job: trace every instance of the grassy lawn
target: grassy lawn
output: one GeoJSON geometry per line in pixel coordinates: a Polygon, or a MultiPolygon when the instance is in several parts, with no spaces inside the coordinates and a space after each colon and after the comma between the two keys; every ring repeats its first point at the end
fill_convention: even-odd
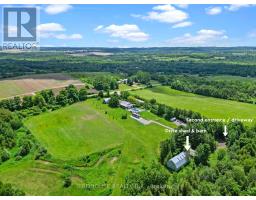
{"type": "Polygon", "coordinates": [[[133,87],[126,84],[119,84],[119,89],[118,90],[122,91],[129,90],[133,89],[133,87]]]}
{"type": "Polygon", "coordinates": [[[52,170],[49,164],[46,169],[43,165],[29,156],[20,161],[10,160],[6,162],[0,166],[1,181],[3,181],[7,183],[11,183],[24,191],[25,191],[26,195],[51,195],[51,193],[55,193],[58,188],[61,188],[63,183],[62,179],[60,177],[61,173],[55,170],[52,170]]]}
{"type": "Polygon", "coordinates": [[[132,93],[140,96],[146,99],[156,98],[157,102],[165,104],[174,107],[196,111],[207,117],[216,118],[226,118],[224,119],[233,118],[251,118],[255,119],[256,105],[249,104],[215,98],[202,96],[190,93],[175,90],[165,86],[160,86],[148,89],[133,91],[132,93]]]}
{"type": "Polygon", "coordinates": [[[218,76],[211,76],[207,77],[207,78],[218,81],[225,81],[223,80],[230,81],[238,81],[249,82],[256,81],[256,78],[252,77],[245,77],[237,76],[225,75],[222,75],[218,76]]]}
{"type": "Polygon", "coordinates": [[[79,103],[74,105],[67,107],[52,113],[47,113],[31,119],[26,122],[26,125],[35,135],[48,150],[53,155],[57,158],[66,160],[80,157],[87,154],[104,150],[105,149],[119,145],[123,142],[124,134],[123,128],[117,123],[115,121],[111,122],[107,119],[105,115],[89,106],[85,103],[79,103]]]}
{"type": "MultiPolygon", "coordinates": [[[[45,190],[43,185],[41,189],[31,191],[23,186],[24,182],[30,180],[40,187],[39,182],[41,178],[44,184],[44,177],[39,175],[45,173],[51,181],[57,181],[57,184],[52,186],[45,194],[60,195],[120,195],[121,191],[120,186],[123,182],[126,175],[131,169],[136,168],[144,164],[149,164],[154,160],[158,160],[160,142],[168,138],[169,134],[165,132],[165,128],[155,124],[144,126],[129,116],[126,120],[120,118],[126,111],[120,108],[114,109],[110,108],[95,99],[91,99],[84,102],[75,104],[71,106],[52,112],[33,117],[25,121],[26,126],[31,130],[33,135],[46,147],[52,156],[52,160],[58,167],[54,169],[55,173],[51,171],[51,165],[41,163],[32,168],[42,168],[46,169],[37,172],[39,177],[35,177],[27,171],[31,171],[31,165],[35,165],[36,161],[30,161],[16,168],[11,165],[7,168],[0,166],[0,170],[7,179],[11,173],[16,174],[22,173],[25,176],[16,184],[31,194],[44,194],[45,190]],[[72,174],[72,187],[64,190],[62,186],[64,180],[60,178],[68,171],[64,170],[64,163],[71,163],[74,167],[72,174]],[[81,156],[89,155],[96,152],[99,158],[91,166],[85,167],[81,167],[75,164],[81,156]],[[83,187],[85,183],[90,185],[103,185],[107,183],[110,187],[104,187],[89,189],[83,187]],[[110,147],[115,152],[121,152],[118,154],[113,152],[105,153],[110,147]],[[34,178],[39,179],[34,182],[34,178]],[[111,188],[112,184],[116,186],[111,188]]],[[[9,182],[15,182],[15,175],[9,182]]],[[[156,116],[155,120],[162,121],[156,116]]],[[[28,186],[33,188],[33,185],[28,186]]]]}

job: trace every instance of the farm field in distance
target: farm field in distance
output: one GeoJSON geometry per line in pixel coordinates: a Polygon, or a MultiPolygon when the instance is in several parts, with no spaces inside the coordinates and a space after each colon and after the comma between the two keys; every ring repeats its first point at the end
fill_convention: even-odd
{"type": "Polygon", "coordinates": [[[236,81],[249,82],[253,81],[256,82],[256,78],[254,77],[242,77],[238,76],[224,75],[221,75],[217,76],[212,76],[206,77],[212,80],[216,80],[217,81],[221,80],[236,81]]]}
{"type": "Polygon", "coordinates": [[[6,79],[0,80],[0,99],[11,97],[18,95],[31,95],[32,93],[46,89],[51,89],[49,88],[57,89],[62,87],[67,86],[70,84],[79,84],[77,85],[83,84],[78,80],[74,78],[73,78],[67,74],[57,73],[53,74],[46,74],[32,75],[22,76],[10,79],[6,79]]]}
{"type": "Polygon", "coordinates": [[[232,118],[243,118],[247,119],[250,118],[255,119],[256,107],[255,105],[227,100],[210,97],[203,96],[171,89],[170,87],[164,86],[158,86],[156,87],[142,90],[132,91],[132,93],[146,99],[150,99],[155,98],[157,102],[178,108],[192,110],[198,112],[207,117],[212,118],[221,118],[225,119],[232,118]]]}

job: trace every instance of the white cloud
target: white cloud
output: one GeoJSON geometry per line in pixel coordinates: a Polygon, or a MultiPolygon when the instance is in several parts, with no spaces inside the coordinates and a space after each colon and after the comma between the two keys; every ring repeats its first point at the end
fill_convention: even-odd
{"type": "Polygon", "coordinates": [[[188,8],[189,5],[187,4],[176,4],[177,7],[184,9],[188,8]]]}
{"type": "Polygon", "coordinates": [[[53,15],[65,12],[71,9],[72,7],[71,5],[65,4],[60,5],[62,4],[52,4],[54,5],[50,5],[45,8],[45,12],[49,14],[53,15]]]}
{"type": "Polygon", "coordinates": [[[168,41],[170,45],[177,46],[217,46],[227,39],[229,38],[227,37],[229,36],[225,35],[225,31],[212,30],[208,29],[201,29],[194,35],[189,34],[191,33],[187,33],[182,36],[174,38],[168,41]]]}
{"type": "Polygon", "coordinates": [[[180,28],[187,27],[192,25],[192,22],[188,21],[183,21],[185,22],[181,22],[176,24],[171,27],[173,28],[180,28]]]}
{"type": "Polygon", "coordinates": [[[54,36],[56,37],[54,38],[65,40],[73,40],[82,39],[83,38],[81,34],[73,34],[69,35],[63,34],[58,34],[54,36]]]}
{"type": "Polygon", "coordinates": [[[65,29],[61,24],[55,23],[44,23],[46,24],[41,24],[37,26],[37,29],[40,33],[45,32],[54,32],[65,31],[65,29]]]}
{"type": "Polygon", "coordinates": [[[66,30],[63,26],[63,25],[56,23],[44,23],[46,24],[41,24],[37,26],[37,30],[41,38],[52,38],[66,40],[70,40],[81,39],[83,38],[81,34],[74,34],[68,35],[64,33],[58,33],[61,32],[65,32],[66,30]]]}
{"type": "Polygon", "coordinates": [[[139,17],[143,19],[156,21],[164,23],[168,23],[172,24],[181,22],[189,18],[189,15],[185,12],[176,8],[171,5],[160,5],[153,7],[153,11],[146,13],[148,14],[144,16],[142,15],[133,15],[131,16],[138,17],[139,17]]]}
{"type": "Polygon", "coordinates": [[[225,7],[227,10],[232,11],[238,11],[240,8],[252,6],[253,5],[247,4],[232,4],[230,5],[225,7]]]}
{"type": "Polygon", "coordinates": [[[101,25],[95,28],[94,30],[100,32],[109,34],[112,37],[125,39],[129,41],[137,42],[141,42],[146,41],[149,39],[149,35],[140,30],[140,29],[137,25],[133,24],[129,24],[117,25],[113,24],[105,27],[101,25]]]}
{"type": "Polygon", "coordinates": [[[94,31],[98,31],[104,27],[103,25],[101,25],[97,26],[94,30],[94,31]]]}
{"type": "Polygon", "coordinates": [[[206,8],[206,13],[209,15],[217,15],[221,13],[222,12],[222,8],[217,6],[218,7],[212,7],[206,8]]]}

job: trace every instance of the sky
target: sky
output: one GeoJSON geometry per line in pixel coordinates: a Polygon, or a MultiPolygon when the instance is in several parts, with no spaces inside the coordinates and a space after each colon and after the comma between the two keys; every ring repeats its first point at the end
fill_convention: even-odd
{"type": "MultiPolygon", "coordinates": [[[[37,5],[40,11],[40,21],[37,26],[37,30],[40,35],[40,46],[59,47],[145,47],[168,47],[213,46],[256,46],[256,5],[188,5],[185,4],[181,5],[37,5]]],[[[0,32],[2,41],[2,29],[0,32]]],[[[12,8],[16,5],[10,5],[12,8]]],[[[2,17],[2,8],[0,14],[2,17]]]]}

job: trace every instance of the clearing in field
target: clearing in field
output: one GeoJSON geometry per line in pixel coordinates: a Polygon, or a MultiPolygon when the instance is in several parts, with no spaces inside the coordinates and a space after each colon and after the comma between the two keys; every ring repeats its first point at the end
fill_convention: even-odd
{"type": "Polygon", "coordinates": [[[29,120],[26,124],[28,128],[29,128],[48,150],[49,152],[57,158],[66,160],[81,157],[88,154],[101,151],[105,149],[119,145],[123,142],[124,132],[123,128],[115,122],[111,122],[105,117],[106,116],[87,105],[79,103],[75,105],[67,107],[52,113],[40,115],[29,120]]]}
{"type": "Polygon", "coordinates": [[[105,105],[101,101],[91,100],[85,101],[87,102],[78,103],[56,111],[49,113],[42,114],[39,116],[33,117],[25,121],[25,125],[29,128],[36,137],[48,150],[55,158],[66,160],[77,158],[91,153],[98,152],[114,147],[122,145],[126,142],[127,137],[137,139],[141,137],[141,142],[145,143],[149,138],[156,134],[156,139],[164,136],[164,129],[159,126],[150,125],[148,126],[143,126],[139,123],[129,117],[125,120],[120,118],[126,113],[129,115],[127,111],[120,108],[116,109],[112,109],[105,105]],[[149,129],[151,132],[146,133],[149,129]]]}
{"type": "MultiPolygon", "coordinates": [[[[49,193],[56,195],[120,195],[121,191],[120,187],[124,180],[125,176],[131,169],[139,167],[144,164],[148,164],[159,159],[159,148],[160,142],[168,138],[170,134],[165,132],[165,128],[153,123],[149,125],[145,126],[133,119],[128,115],[128,119],[121,119],[124,114],[130,114],[121,108],[113,109],[102,103],[102,100],[90,99],[85,102],[78,103],[56,111],[33,117],[25,121],[25,124],[42,145],[46,147],[52,156],[52,162],[57,163],[60,167],[56,170],[55,168],[56,173],[49,171],[51,164],[34,164],[23,170],[31,170],[31,168],[39,168],[38,173],[45,173],[53,179],[60,179],[64,163],[72,163],[73,167],[72,176],[75,182],[69,190],[63,190],[61,185],[53,186],[49,193]],[[79,187],[80,182],[95,185],[103,185],[107,183],[110,187],[103,187],[88,189],[79,187]],[[88,167],[81,163],[81,158],[87,155],[91,156],[88,167]],[[41,170],[42,166],[48,170],[41,170]],[[116,186],[111,187],[112,184],[116,186]],[[31,166],[36,165],[36,167],[31,166]]],[[[16,173],[15,169],[6,167],[2,174],[8,173],[12,170],[16,173]]],[[[26,186],[19,182],[18,185],[26,191],[31,186],[26,186]]],[[[38,191],[31,191],[31,194],[41,194],[45,191],[38,190],[38,191]]],[[[29,180],[28,174],[23,180],[29,180]]],[[[10,182],[15,182],[15,177],[10,182]]],[[[155,118],[156,122],[159,119],[155,118]]]]}
{"type": "Polygon", "coordinates": [[[154,88],[146,89],[142,90],[132,91],[132,93],[146,99],[150,99],[154,98],[160,103],[168,105],[172,107],[184,109],[191,110],[198,112],[207,117],[214,118],[221,118],[225,119],[232,118],[243,118],[247,119],[249,118],[255,120],[256,105],[227,100],[209,97],[194,94],[180,91],[172,89],[166,86],[159,86],[154,88]]]}
{"type": "Polygon", "coordinates": [[[43,90],[52,88],[57,90],[64,87],[70,85],[68,84],[73,84],[79,86],[79,85],[83,85],[79,80],[75,79],[70,76],[66,74],[62,74],[59,73],[55,74],[49,74],[35,75],[23,76],[15,78],[9,79],[5,79],[0,81],[0,99],[11,97],[18,95],[31,95],[35,92],[43,90]]]}

